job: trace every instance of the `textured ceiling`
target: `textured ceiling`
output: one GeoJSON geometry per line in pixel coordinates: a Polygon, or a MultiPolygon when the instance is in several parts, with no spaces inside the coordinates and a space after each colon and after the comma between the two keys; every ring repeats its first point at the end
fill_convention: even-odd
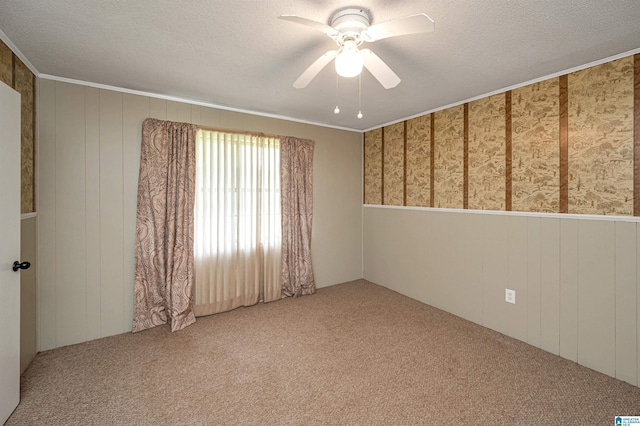
{"type": "Polygon", "coordinates": [[[255,1],[223,0],[0,0],[0,28],[41,74],[166,95],[238,109],[358,130],[371,128],[483,94],[639,48],[640,44],[640,2],[636,0],[564,0],[560,1],[528,0],[364,0],[353,2],[310,0],[255,1]],[[336,45],[329,37],[304,26],[276,19],[279,14],[292,14],[327,23],[334,10],[355,5],[370,9],[373,23],[424,12],[435,21],[436,29],[433,33],[392,38],[368,44],[403,80],[395,89],[386,90],[365,70],[362,76],[362,119],[358,119],[358,79],[339,79],[339,115],[332,114],[336,100],[336,75],[331,63],[304,89],[294,89],[291,84],[316,58],[336,45]]]}

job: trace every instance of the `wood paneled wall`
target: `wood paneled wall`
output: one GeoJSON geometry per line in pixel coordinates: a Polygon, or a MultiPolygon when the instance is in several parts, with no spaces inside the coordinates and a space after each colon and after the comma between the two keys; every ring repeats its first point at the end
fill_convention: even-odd
{"type": "Polygon", "coordinates": [[[466,209],[612,215],[640,215],[640,164],[634,165],[634,155],[640,158],[640,130],[637,123],[640,119],[640,55],[637,54],[509,91],[366,132],[364,153],[365,204],[402,205],[466,209]]]}
{"type": "Polygon", "coordinates": [[[368,205],[364,210],[364,278],[393,290],[606,374],[636,385],[640,383],[640,264],[640,228],[635,220],[529,216],[495,213],[388,208],[368,205]],[[505,288],[516,290],[516,304],[505,303],[505,288]]]}
{"type": "Polygon", "coordinates": [[[634,55],[501,93],[366,132],[364,152],[365,190],[363,264],[363,278],[637,386],[640,382],[640,230],[636,219],[523,215],[463,211],[463,209],[629,216],[640,216],[640,55],[634,55]],[[406,206],[461,209],[456,211],[386,208],[381,205],[398,205],[398,199],[406,206]],[[505,302],[505,288],[516,290],[516,305],[505,302]],[[404,139],[404,151],[394,145],[404,139]],[[404,186],[397,183],[397,176],[404,176],[404,186]],[[394,148],[385,148],[388,140],[393,139],[394,148]],[[390,178],[394,184],[380,184],[390,178]]]}
{"type": "Polygon", "coordinates": [[[35,212],[35,93],[35,77],[25,64],[0,40],[0,80],[21,94],[21,213],[35,212]]]}
{"type": "Polygon", "coordinates": [[[125,332],[131,330],[133,310],[134,252],[138,174],[140,157],[141,124],[148,117],[219,127],[296,136],[315,140],[314,161],[314,216],[312,244],[313,267],[317,286],[321,287],[361,278],[362,204],[362,137],[361,133],[344,131],[153,98],[43,79],[39,83],[38,193],[39,197],[38,228],[38,295],[39,351],[125,332]]]}

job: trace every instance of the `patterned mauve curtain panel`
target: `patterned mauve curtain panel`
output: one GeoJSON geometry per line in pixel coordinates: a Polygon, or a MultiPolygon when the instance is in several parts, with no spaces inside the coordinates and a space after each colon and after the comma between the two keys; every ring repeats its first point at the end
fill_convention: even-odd
{"type": "Polygon", "coordinates": [[[197,129],[196,125],[149,119],[145,119],[142,128],[142,141],[137,206],[135,260],[135,296],[133,333],[160,325],[170,323],[172,331],[180,330],[195,322],[192,291],[194,276],[194,210],[195,188],[195,143],[197,129]]]}
{"type": "Polygon", "coordinates": [[[313,161],[314,141],[284,136],[281,140],[281,177],[282,243],[282,297],[313,294],[316,290],[311,257],[311,244],[313,209],[313,161]]]}

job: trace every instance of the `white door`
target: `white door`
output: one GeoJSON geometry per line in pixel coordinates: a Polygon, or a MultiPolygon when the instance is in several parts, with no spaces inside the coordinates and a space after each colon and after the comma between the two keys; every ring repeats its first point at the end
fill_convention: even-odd
{"type": "Polygon", "coordinates": [[[20,94],[0,81],[0,424],[4,423],[19,403],[20,387],[20,273],[13,271],[13,262],[19,260],[20,252],[20,94]]]}

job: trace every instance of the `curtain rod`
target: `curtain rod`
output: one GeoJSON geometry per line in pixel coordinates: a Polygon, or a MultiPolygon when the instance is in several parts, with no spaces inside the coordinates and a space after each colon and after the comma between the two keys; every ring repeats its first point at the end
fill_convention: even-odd
{"type": "Polygon", "coordinates": [[[197,125],[197,128],[203,130],[219,132],[224,133],[229,133],[242,134],[246,135],[264,137],[281,138],[284,136],[274,134],[270,134],[261,132],[255,132],[239,130],[214,127],[197,125]]]}

